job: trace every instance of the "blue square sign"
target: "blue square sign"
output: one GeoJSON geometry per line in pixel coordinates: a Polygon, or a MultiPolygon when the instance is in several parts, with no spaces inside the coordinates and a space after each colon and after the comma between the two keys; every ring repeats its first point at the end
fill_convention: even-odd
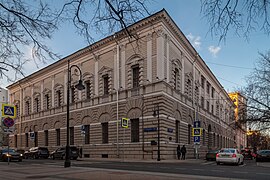
{"type": "Polygon", "coordinates": [[[200,136],[194,136],[194,143],[200,143],[200,136]]]}

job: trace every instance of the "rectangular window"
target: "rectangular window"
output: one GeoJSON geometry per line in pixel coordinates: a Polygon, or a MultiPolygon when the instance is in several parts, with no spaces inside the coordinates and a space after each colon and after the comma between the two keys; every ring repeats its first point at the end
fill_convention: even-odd
{"type": "Polygon", "coordinates": [[[14,139],[15,148],[17,148],[17,134],[16,136],[15,134],[14,139]]]}
{"type": "Polygon", "coordinates": [[[212,86],[212,88],[211,97],[214,98],[215,90],[212,86]]]}
{"type": "Polygon", "coordinates": [[[108,122],[104,123],[100,123],[102,124],[102,143],[108,143],[108,122]]]}
{"type": "Polygon", "coordinates": [[[57,95],[56,99],[57,97],[57,107],[60,107],[61,105],[61,91],[59,90],[56,91],[56,97],[57,95]]]}
{"type": "Polygon", "coordinates": [[[26,115],[29,115],[30,113],[30,103],[31,102],[27,101],[25,103],[26,108],[25,106],[26,110],[25,111],[26,115]]]}
{"type": "Polygon", "coordinates": [[[45,141],[44,145],[47,146],[48,146],[48,130],[45,130],[44,133],[44,139],[45,137],[44,141],[45,141]]]}
{"type": "Polygon", "coordinates": [[[175,142],[178,143],[179,143],[179,127],[180,121],[176,120],[175,125],[175,135],[176,137],[175,142]]]}
{"type": "Polygon", "coordinates": [[[74,127],[70,127],[70,145],[74,145],[74,127]]]}
{"type": "Polygon", "coordinates": [[[132,67],[133,77],[133,88],[135,88],[139,87],[139,67],[140,66],[136,65],[132,67]]]}
{"type": "Polygon", "coordinates": [[[178,83],[179,75],[179,71],[176,67],[175,69],[175,73],[174,76],[175,74],[174,81],[174,85],[175,89],[178,89],[178,83]]]}
{"type": "Polygon", "coordinates": [[[70,100],[72,100],[69,102],[74,103],[75,103],[75,88],[73,85],[71,88],[70,100]]]}
{"type": "Polygon", "coordinates": [[[103,84],[104,88],[103,86],[104,95],[108,95],[109,93],[109,79],[108,75],[104,75],[103,78],[103,84]]]}
{"type": "Polygon", "coordinates": [[[214,114],[214,107],[215,106],[211,105],[211,113],[214,114]]]}
{"type": "Polygon", "coordinates": [[[86,99],[90,99],[91,97],[91,95],[90,82],[88,81],[85,82],[86,90],[86,99]]]}
{"type": "Polygon", "coordinates": [[[189,123],[188,128],[188,144],[191,144],[191,125],[189,123]]]}
{"type": "Polygon", "coordinates": [[[210,111],[210,104],[208,100],[207,102],[207,109],[206,107],[207,111],[210,111]]]}
{"type": "Polygon", "coordinates": [[[39,112],[39,99],[37,98],[35,98],[36,113],[37,112],[39,112]]]}
{"type": "Polygon", "coordinates": [[[60,129],[56,129],[56,146],[60,146],[60,129]]]}
{"type": "Polygon", "coordinates": [[[28,133],[25,133],[25,146],[28,147],[29,145],[28,137],[28,133]]]}
{"type": "Polygon", "coordinates": [[[207,91],[206,89],[208,95],[210,92],[210,85],[208,81],[207,84],[207,91]]]}
{"type": "Polygon", "coordinates": [[[35,133],[35,137],[34,141],[35,147],[38,147],[38,132],[33,132],[35,133]]]}
{"type": "Polygon", "coordinates": [[[46,109],[49,109],[49,95],[47,93],[45,96],[46,109]]]}
{"type": "Polygon", "coordinates": [[[131,142],[139,142],[139,119],[131,119],[131,142]]]}
{"type": "Polygon", "coordinates": [[[205,80],[204,76],[201,76],[201,86],[203,90],[205,85],[205,80]]]}
{"type": "Polygon", "coordinates": [[[90,125],[84,125],[85,129],[85,144],[90,144],[90,125]]]}
{"type": "Polygon", "coordinates": [[[201,107],[204,108],[204,97],[201,97],[201,107]]]}

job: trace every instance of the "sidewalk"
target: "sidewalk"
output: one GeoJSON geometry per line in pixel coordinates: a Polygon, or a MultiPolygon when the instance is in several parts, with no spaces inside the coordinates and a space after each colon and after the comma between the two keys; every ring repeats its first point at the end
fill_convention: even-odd
{"type": "Polygon", "coordinates": [[[186,160],[170,159],[157,161],[156,159],[132,159],[114,158],[78,158],[77,161],[100,161],[117,162],[135,162],[152,163],[202,163],[207,161],[203,159],[184,159],[186,160]]]}

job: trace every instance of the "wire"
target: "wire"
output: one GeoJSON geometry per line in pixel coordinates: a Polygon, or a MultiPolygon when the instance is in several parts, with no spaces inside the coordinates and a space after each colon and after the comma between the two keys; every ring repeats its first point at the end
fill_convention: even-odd
{"type": "Polygon", "coordinates": [[[238,66],[229,65],[216,63],[207,61],[204,61],[207,63],[221,66],[229,67],[243,69],[247,69],[252,70],[255,68],[251,68],[238,66]]]}
{"type": "Polygon", "coordinates": [[[216,76],[216,77],[225,81],[239,86],[244,86],[237,83],[227,80],[218,76],[216,76]]]}

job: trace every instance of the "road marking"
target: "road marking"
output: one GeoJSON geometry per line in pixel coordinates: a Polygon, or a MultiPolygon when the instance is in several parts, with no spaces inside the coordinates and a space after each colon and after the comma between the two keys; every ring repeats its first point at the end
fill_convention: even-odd
{"type": "Polygon", "coordinates": [[[214,164],[216,162],[205,162],[201,164],[204,164],[202,165],[214,164]]]}
{"type": "Polygon", "coordinates": [[[256,173],[254,174],[263,175],[270,175],[270,173],[256,173]]]}
{"type": "Polygon", "coordinates": [[[193,169],[191,170],[199,171],[203,171],[203,169],[193,169]]]}
{"type": "Polygon", "coordinates": [[[246,174],[249,172],[237,171],[232,171],[233,173],[246,174]]]}
{"type": "Polygon", "coordinates": [[[210,171],[217,172],[224,172],[226,171],[220,170],[212,170],[210,171]]]}
{"type": "Polygon", "coordinates": [[[159,167],[162,169],[169,169],[171,167],[159,167]]]}
{"type": "Polygon", "coordinates": [[[174,169],[182,170],[186,170],[186,168],[176,168],[174,169]]]}

